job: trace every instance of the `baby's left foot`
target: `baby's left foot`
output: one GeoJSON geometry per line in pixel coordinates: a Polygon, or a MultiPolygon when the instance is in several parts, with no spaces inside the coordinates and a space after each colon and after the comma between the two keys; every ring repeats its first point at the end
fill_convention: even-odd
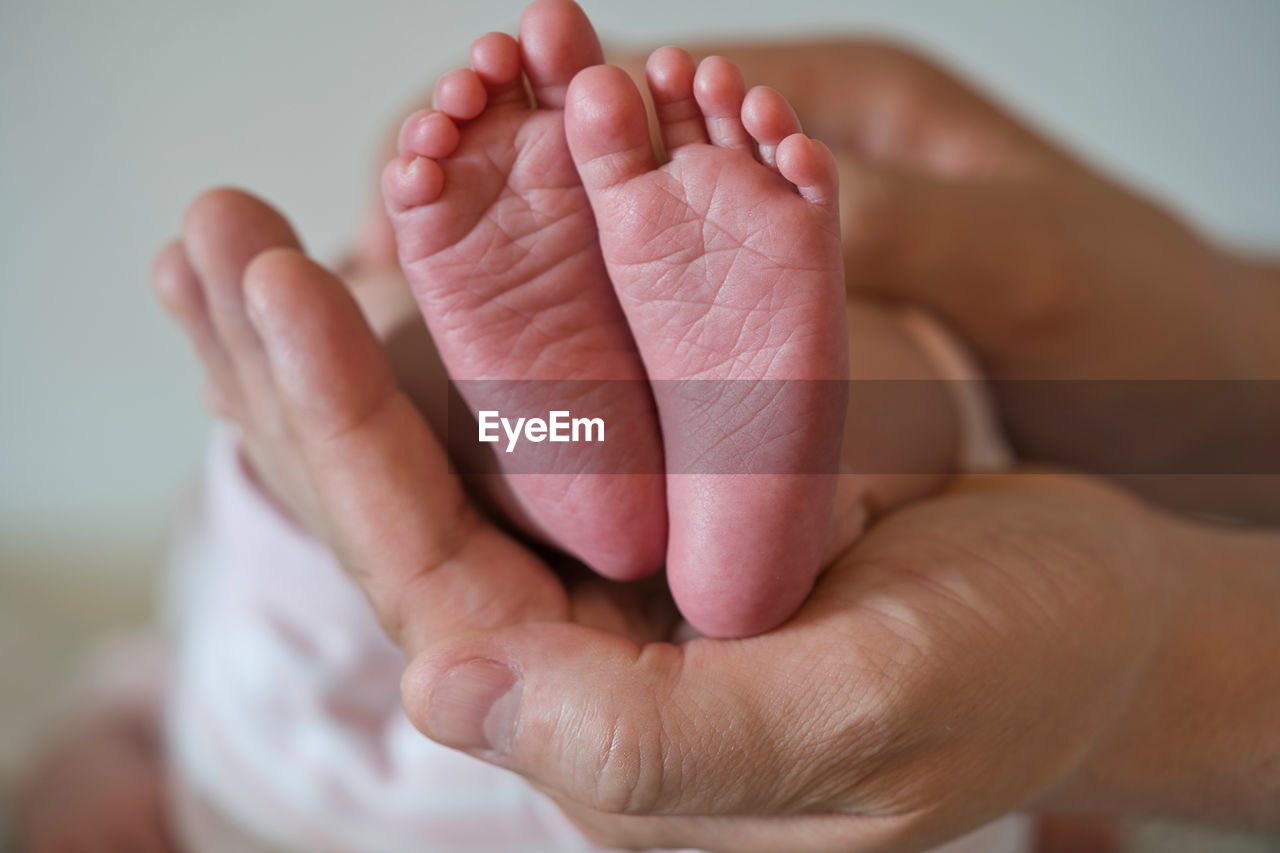
{"type": "Polygon", "coordinates": [[[802,134],[792,109],[775,91],[761,87],[745,93],[739,70],[724,58],[712,57],[696,68],[685,52],[667,47],[649,58],[648,78],[669,163],[660,166],[653,154],[642,97],[623,70],[600,65],[577,74],[568,93],[565,122],[569,146],[593,208],[609,273],[654,388],[666,450],[670,536],[666,563],[672,591],[685,617],[703,633],[741,637],[772,628],[794,612],[810,590],[831,531],[831,510],[848,375],[836,168],[830,152],[802,134]]]}
{"type": "Polygon", "coordinates": [[[452,379],[473,412],[536,416],[557,410],[593,419],[601,430],[585,443],[565,446],[557,436],[533,449],[537,456],[494,454],[497,469],[515,501],[508,517],[529,533],[569,553],[610,578],[629,581],[660,569],[666,528],[660,441],[654,408],[641,363],[608,280],[590,207],[565,144],[562,106],[566,89],[576,72],[601,60],[600,44],[583,11],[570,0],[535,0],[522,15],[519,41],[493,32],[472,45],[473,67],[446,75],[436,89],[437,110],[414,114],[401,133],[402,156],[390,162],[384,176],[384,194],[399,243],[402,265],[452,379]]]}

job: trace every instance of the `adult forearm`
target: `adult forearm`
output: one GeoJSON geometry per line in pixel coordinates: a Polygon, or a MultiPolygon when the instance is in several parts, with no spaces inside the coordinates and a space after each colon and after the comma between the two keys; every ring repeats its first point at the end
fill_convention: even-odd
{"type": "Polygon", "coordinates": [[[1240,253],[1233,260],[1242,293],[1240,319],[1242,337],[1247,340],[1252,375],[1264,379],[1280,381],[1280,335],[1275,334],[1280,319],[1280,257],[1244,254],[1240,253]]]}
{"type": "Polygon", "coordinates": [[[1185,511],[1204,511],[1261,524],[1280,525],[1280,444],[1273,438],[1280,433],[1280,335],[1275,334],[1280,318],[1280,258],[1218,252],[1225,272],[1219,291],[1227,304],[1231,318],[1223,345],[1230,358],[1218,390],[1191,384],[1191,400],[1186,422],[1194,422],[1197,409],[1207,424],[1185,459],[1175,463],[1167,474],[1120,477],[1125,484],[1172,508],[1185,511]]]}
{"type": "Polygon", "coordinates": [[[1172,816],[1245,827],[1280,828],[1280,640],[1280,533],[1242,531],[1162,518],[1168,581],[1176,588],[1165,638],[1134,688],[1129,709],[1076,774],[1053,795],[1056,803],[1108,812],[1172,816]]]}

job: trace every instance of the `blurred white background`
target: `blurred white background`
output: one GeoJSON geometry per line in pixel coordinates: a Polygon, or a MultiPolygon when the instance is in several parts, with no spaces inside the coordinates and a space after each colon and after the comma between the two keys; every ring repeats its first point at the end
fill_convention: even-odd
{"type": "MultiPolygon", "coordinates": [[[[151,300],[146,281],[151,255],[177,228],[185,204],[207,186],[233,182],[263,195],[289,213],[312,251],[330,260],[340,252],[373,188],[375,151],[406,105],[429,88],[437,74],[463,59],[470,38],[490,29],[514,30],[522,0],[330,2],[97,3],[46,0],[0,5],[0,526],[0,700],[15,715],[64,666],[75,639],[103,625],[146,613],[145,577],[157,567],[170,508],[197,469],[207,428],[195,361],[151,300]]],[[[805,0],[725,2],[583,0],[601,32],[614,44],[653,45],[672,41],[870,31],[894,35],[933,50],[1077,149],[1171,202],[1221,239],[1280,248],[1280,4],[1273,0],[1088,0],[1048,4],[1013,0],[805,0]]]]}

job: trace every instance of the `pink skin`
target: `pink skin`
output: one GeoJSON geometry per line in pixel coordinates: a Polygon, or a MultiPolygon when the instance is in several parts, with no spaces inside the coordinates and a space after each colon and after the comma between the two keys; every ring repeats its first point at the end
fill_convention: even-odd
{"type": "Polygon", "coordinates": [[[257,255],[272,248],[300,249],[300,243],[287,221],[278,212],[256,198],[232,189],[217,189],[206,192],[190,206],[184,219],[182,239],[171,242],[158,256],[153,267],[153,283],[160,301],[183,326],[206,371],[206,396],[211,410],[239,427],[241,443],[253,476],[286,512],[311,530],[318,530],[318,506],[297,452],[292,451],[260,341],[245,313],[242,284],[246,268],[257,255]]]}
{"type": "Polygon", "coordinates": [[[830,531],[835,477],[820,472],[836,469],[845,400],[843,386],[798,380],[845,380],[848,372],[836,165],[827,148],[801,134],[796,116],[779,93],[760,87],[746,94],[738,68],[723,58],[711,57],[696,67],[685,52],[669,47],[655,52],[648,64],[648,78],[668,162],[660,166],[653,153],[641,94],[623,70],[602,66],[582,71],[569,88],[565,120],[569,146],[594,210],[605,262],[653,386],[665,441],[670,537],[667,556],[668,582],[686,620],[706,634],[723,637],[751,635],[774,627],[795,611],[812,587],[830,531]],[[687,379],[735,381],[685,385],[667,381],[687,379]]]}
{"type": "MultiPolygon", "coordinates": [[[[236,425],[252,472],[270,496],[339,554],[381,554],[378,565],[402,582],[391,594],[372,581],[365,587],[389,634],[409,650],[477,625],[566,618],[567,605],[561,585],[547,570],[527,568],[537,561],[487,523],[470,506],[426,420],[445,400],[444,376],[427,347],[409,346],[407,363],[397,366],[396,318],[402,311],[374,279],[353,288],[304,256],[288,223],[270,205],[237,190],[219,189],[202,194],[186,213],[182,238],[162,251],[154,268],[154,285],[161,302],[182,324],[204,365],[209,392],[221,414],[236,425]],[[265,344],[249,314],[255,302],[276,304],[288,296],[287,324],[298,324],[289,346],[268,360],[265,344]],[[382,431],[407,439],[391,459],[371,460],[368,452],[348,441],[350,435],[368,436],[382,431]],[[345,536],[337,535],[327,520],[355,504],[365,521],[345,536]],[[306,399],[296,400],[281,391],[281,378],[306,382],[306,399]],[[401,613],[431,612],[429,623],[413,623],[401,613]],[[446,538],[435,537],[425,518],[449,531],[446,538]]],[[[403,312],[416,321],[416,305],[403,312]]]]}
{"type": "Polygon", "coordinates": [[[166,817],[165,760],[158,747],[159,726],[149,713],[111,707],[91,709],[82,725],[66,732],[16,784],[13,797],[14,830],[19,849],[33,853],[62,853],[66,851],[101,851],[105,853],[171,853],[177,849],[166,817]]]}
{"type": "MultiPolygon", "coordinates": [[[[209,408],[236,427],[249,473],[284,512],[318,537],[325,537],[322,510],[282,412],[279,397],[265,360],[262,343],[247,317],[244,291],[252,261],[274,250],[300,251],[300,243],[286,219],[264,201],[236,189],[220,188],[205,192],[187,209],[180,240],[174,240],[160,252],[153,265],[153,285],[162,304],[183,327],[204,368],[209,408]]],[[[357,259],[343,284],[349,288],[391,362],[397,383],[440,433],[447,419],[448,381],[403,279],[357,259]]],[[[501,506],[505,495],[491,490],[485,497],[501,506]]]]}
{"type": "MultiPolygon", "coordinates": [[[[568,83],[579,70],[603,61],[600,45],[583,12],[569,0],[536,0],[522,15],[519,42],[500,32],[482,36],[471,47],[472,68],[447,73],[435,89],[435,109],[415,113],[405,122],[399,137],[400,154],[385,170],[382,189],[397,237],[402,264],[443,360],[471,408],[534,416],[556,407],[603,418],[608,428],[602,449],[570,445],[576,455],[554,457],[552,473],[503,470],[515,500],[514,519],[526,530],[561,547],[609,578],[632,579],[660,569],[666,538],[662,451],[654,405],[632,337],[608,280],[591,209],[565,144],[563,104],[568,83]],[[571,396],[547,397],[548,380],[575,380],[571,396]],[[544,380],[520,385],[470,384],[465,380],[544,380]],[[596,473],[570,473],[580,464],[596,465],[596,473]]],[[[499,452],[498,465],[511,462],[499,452]]]]}
{"type": "MultiPolygon", "coordinates": [[[[808,588],[822,552],[831,532],[823,510],[833,478],[768,474],[681,475],[671,488],[671,504],[680,515],[669,552],[672,584],[692,623],[707,633],[730,637],[764,630],[787,616],[808,588]],[[778,524],[778,508],[799,505],[802,493],[817,510],[778,524]],[[792,538],[807,543],[800,553],[780,554],[778,542],[792,538]]],[[[266,488],[315,531],[318,507],[284,430],[256,337],[248,331],[241,288],[248,259],[271,247],[297,248],[297,239],[279,214],[240,193],[211,192],[191,209],[182,244],[170,247],[157,265],[157,283],[166,302],[183,321],[208,367],[214,407],[241,424],[249,457],[266,488]]],[[[447,169],[493,167],[486,147],[468,161],[465,146],[486,144],[485,127],[517,131],[515,139],[558,140],[564,114],[524,103],[521,68],[544,104],[564,103],[568,70],[586,60],[573,50],[591,48],[589,25],[572,3],[545,1],[530,8],[523,25],[524,55],[510,38],[496,33],[480,38],[472,50],[476,70],[458,71],[442,80],[436,99],[459,116],[480,113],[460,133],[458,120],[443,111],[420,114],[404,124],[400,145],[419,154],[393,163],[387,172],[387,195],[423,201],[425,206],[399,211],[401,222],[434,216],[447,228],[463,202],[448,199],[447,169]]],[[[745,95],[733,64],[713,58],[697,72],[682,52],[664,49],[649,65],[664,139],[675,161],[661,173],[695,188],[701,151],[742,172],[745,197],[728,199],[729,207],[796,208],[802,218],[783,217],[821,244],[823,210],[830,209],[834,182],[827,154],[800,135],[794,113],[778,93],[760,87],[745,95]]],[[[634,577],[661,562],[665,539],[665,502],[645,489],[656,476],[512,477],[518,501],[497,501],[508,514],[572,549],[616,577],[634,577]]],[[[732,284],[747,299],[769,296],[771,307],[747,326],[759,337],[781,318],[782,348],[737,339],[722,349],[743,371],[727,373],[662,354],[664,323],[690,319],[661,309],[673,296],[655,293],[656,324],[636,313],[653,375],[659,378],[839,379],[844,376],[845,347],[839,321],[843,309],[790,273],[782,303],[768,281],[737,279],[732,284]]],[[[576,274],[602,260],[592,247],[562,260],[575,274],[522,289],[520,298],[541,299],[559,284],[580,287],[548,320],[532,324],[527,311],[504,331],[524,342],[542,336],[546,350],[527,363],[504,366],[558,378],[577,369],[644,377],[635,351],[618,351],[630,335],[613,294],[588,288],[593,278],[576,274]],[[555,324],[581,318],[579,334],[555,324]],[[588,320],[611,313],[606,332],[588,320]]],[[[806,399],[788,390],[790,418],[770,418],[771,433],[752,424],[752,414],[780,411],[775,400],[740,402],[732,409],[681,412],[682,402],[668,393],[663,416],[670,439],[714,441],[726,426],[757,444],[821,460],[840,424],[819,398],[806,399]]],[[[477,286],[511,284],[472,277],[468,291],[447,287],[427,307],[444,315],[445,333],[454,335],[453,361],[508,357],[513,346],[487,347],[463,321],[482,320],[494,301],[465,305],[477,286]],[[450,298],[463,304],[458,312],[440,310],[450,298]]],[[[583,188],[571,183],[538,198],[564,196],[570,228],[555,219],[533,237],[552,254],[594,221],[583,188]]],[[[492,223],[518,220],[523,197],[502,192],[508,179],[465,239],[500,238],[492,223]]],[[[632,431],[629,449],[648,447],[661,460],[656,421],[645,408],[638,417],[612,419],[632,431]]],[[[545,178],[561,167],[577,180],[565,147],[547,163],[528,163],[528,175],[545,178]]],[[[806,257],[822,255],[788,232],[745,221],[737,225],[774,235],[806,257]]],[[[730,323],[698,322],[700,341],[742,331],[740,317],[730,323]]],[[[634,398],[605,399],[617,386],[602,383],[600,401],[624,411],[634,398]]],[[[547,144],[509,150],[537,162],[547,144]]],[[[444,248],[463,269],[469,261],[456,246],[444,248]]],[[[775,279],[781,265],[767,262],[763,269],[775,279]]]]}

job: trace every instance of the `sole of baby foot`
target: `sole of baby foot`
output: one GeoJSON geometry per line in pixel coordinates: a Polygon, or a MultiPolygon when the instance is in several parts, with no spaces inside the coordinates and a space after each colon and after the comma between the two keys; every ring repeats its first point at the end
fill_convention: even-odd
{"type": "Polygon", "coordinates": [[[601,65],[578,74],[570,89],[565,116],[569,145],[596,215],[605,262],[654,388],[664,439],[670,524],[667,571],[673,593],[684,616],[703,634],[722,637],[745,636],[773,628],[795,611],[813,585],[829,536],[848,372],[836,167],[829,150],[802,134],[791,107],[776,92],[761,87],[746,93],[736,67],[720,57],[696,65],[684,51],[666,47],[650,57],[647,76],[668,161],[660,166],[651,149],[643,98],[622,70],[601,65]]]}
{"type": "Polygon", "coordinates": [[[400,155],[385,169],[383,191],[398,240],[402,265],[444,361],[472,415],[491,411],[514,422],[560,411],[604,423],[602,444],[528,446],[524,456],[494,450],[495,465],[514,498],[516,521],[529,532],[567,551],[608,577],[631,580],[660,568],[666,540],[661,444],[654,405],[634,342],[610,284],[599,247],[594,217],[565,143],[563,103],[570,81],[579,71],[601,61],[600,44],[583,11],[569,0],[536,0],[522,15],[519,41],[498,32],[482,36],[471,47],[471,67],[445,74],[435,90],[435,108],[410,115],[400,134],[400,155]]]}

